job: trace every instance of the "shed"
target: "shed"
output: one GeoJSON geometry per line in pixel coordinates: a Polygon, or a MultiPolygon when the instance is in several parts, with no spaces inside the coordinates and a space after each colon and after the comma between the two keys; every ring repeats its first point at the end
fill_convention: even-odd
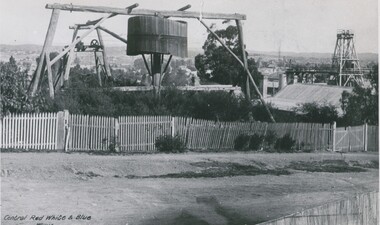
{"type": "Polygon", "coordinates": [[[266,102],[273,104],[276,107],[281,110],[290,111],[299,104],[316,102],[319,103],[327,103],[336,106],[338,113],[342,114],[343,112],[340,106],[341,106],[340,100],[343,92],[346,91],[351,93],[353,89],[352,87],[347,87],[326,85],[318,84],[306,84],[299,83],[295,84],[292,84],[285,87],[272,97],[265,98],[266,102]]]}

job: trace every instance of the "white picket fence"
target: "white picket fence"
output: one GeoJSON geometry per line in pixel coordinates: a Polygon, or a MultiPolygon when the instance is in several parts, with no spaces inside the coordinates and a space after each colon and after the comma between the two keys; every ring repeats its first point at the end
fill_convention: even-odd
{"type": "Polygon", "coordinates": [[[39,149],[47,149],[52,150],[57,148],[57,119],[58,121],[57,113],[40,113],[36,114],[12,114],[1,119],[0,126],[0,148],[39,149]]]}
{"type": "Polygon", "coordinates": [[[214,149],[233,149],[236,137],[241,134],[253,134],[264,135],[270,132],[274,132],[278,138],[288,133],[296,142],[296,148],[306,150],[359,151],[367,150],[372,151],[378,151],[378,127],[365,125],[351,128],[336,128],[334,124],[299,123],[219,122],[182,117],[162,116],[123,116],[118,118],[86,115],[71,115],[67,111],[55,113],[25,114],[14,114],[4,117],[0,120],[0,148],[39,149],[77,151],[107,151],[116,147],[123,152],[151,152],[156,150],[155,145],[156,138],[162,135],[179,135],[186,144],[186,148],[199,150],[214,149]]]}

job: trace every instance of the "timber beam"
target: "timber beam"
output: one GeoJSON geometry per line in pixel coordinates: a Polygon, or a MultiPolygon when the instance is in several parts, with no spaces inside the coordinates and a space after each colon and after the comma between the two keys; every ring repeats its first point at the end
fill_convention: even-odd
{"type": "Polygon", "coordinates": [[[242,14],[209,13],[205,12],[201,14],[199,12],[189,11],[180,11],[158,10],[136,9],[131,11],[130,9],[96,6],[75,5],[69,4],[60,4],[54,3],[56,4],[47,4],[45,8],[50,9],[58,9],[66,11],[75,12],[84,12],[103,13],[107,13],[136,16],[138,15],[145,16],[155,16],[160,15],[164,17],[190,18],[198,18],[202,17],[202,19],[211,19],[234,20],[246,20],[246,15],[242,14]]]}
{"type": "MultiPolygon", "coordinates": [[[[100,26],[97,28],[107,33],[117,39],[126,44],[127,44],[127,40],[126,39],[111,31],[105,28],[105,27],[100,26]]],[[[73,29],[86,30],[91,29],[91,27],[87,25],[76,24],[78,25],[73,26],[69,26],[69,29],[73,29]]]]}

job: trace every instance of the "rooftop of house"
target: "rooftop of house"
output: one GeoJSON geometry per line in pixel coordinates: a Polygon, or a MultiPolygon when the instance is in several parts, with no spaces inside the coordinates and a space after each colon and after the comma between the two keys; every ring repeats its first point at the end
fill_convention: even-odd
{"type": "Polygon", "coordinates": [[[343,113],[340,106],[341,105],[340,101],[343,91],[352,92],[353,89],[350,87],[332,86],[328,85],[316,84],[303,84],[300,83],[296,84],[292,84],[285,87],[272,97],[266,98],[266,101],[273,104],[276,107],[281,110],[290,111],[299,104],[316,102],[322,104],[326,103],[336,106],[339,114],[343,113]]]}

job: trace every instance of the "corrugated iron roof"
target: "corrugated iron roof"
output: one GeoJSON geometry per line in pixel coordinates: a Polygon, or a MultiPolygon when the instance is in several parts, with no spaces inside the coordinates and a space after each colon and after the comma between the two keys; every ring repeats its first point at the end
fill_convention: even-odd
{"type": "Polygon", "coordinates": [[[299,83],[297,84],[288,85],[277,93],[277,94],[272,97],[269,97],[265,100],[269,103],[271,103],[276,107],[281,110],[290,111],[299,104],[315,102],[322,103],[329,103],[337,107],[339,113],[342,113],[340,106],[340,101],[343,91],[352,92],[353,89],[350,87],[332,86],[328,85],[312,84],[303,84],[299,83]]]}

